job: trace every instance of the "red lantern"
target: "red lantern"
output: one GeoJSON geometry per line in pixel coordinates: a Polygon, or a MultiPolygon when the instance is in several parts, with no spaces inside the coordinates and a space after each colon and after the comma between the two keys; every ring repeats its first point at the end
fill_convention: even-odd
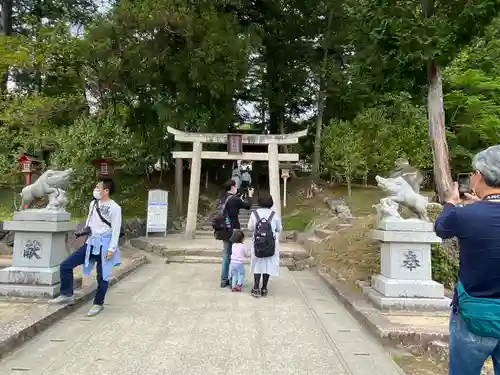
{"type": "MultiPolygon", "coordinates": [[[[27,154],[23,153],[17,159],[20,166],[21,170],[25,177],[25,185],[27,186],[31,184],[31,180],[32,174],[40,163],[40,161],[35,158],[34,157],[27,154]]],[[[24,208],[26,209],[29,207],[25,203],[24,208]]]]}
{"type": "Polygon", "coordinates": [[[31,182],[31,177],[32,173],[36,170],[36,168],[40,163],[40,161],[35,158],[34,157],[24,153],[17,158],[22,172],[25,176],[25,184],[30,186],[31,182]]]}
{"type": "Polygon", "coordinates": [[[98,173],[99,176],[106,177],[110,177],[114,175],[114,167],[117,163],[111,159],[108,159],[102,158],[100,159],[94,159],[92,162],[95,166],[99,168],[98,173]]]}

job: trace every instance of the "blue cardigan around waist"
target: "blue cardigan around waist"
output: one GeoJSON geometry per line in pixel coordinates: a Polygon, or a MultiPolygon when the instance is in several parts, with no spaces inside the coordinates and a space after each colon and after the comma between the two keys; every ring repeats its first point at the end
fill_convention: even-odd
{"type": "Polygon", "coordinates": [[[107,232],[100,235],[92,235],[88,238],[86,243],[87,245],[85,257],[85,262],[83,266],[83,272],[85,276],[89,276],[91,272],[96,261],[90,257],[92,248],[101,249],[100,253],[102,264],[102,276],[105,281],[108,281],[109,277],[111,276],[113,267],[120,265],[121,263],[120,253],[118,248],[114,251],[113,256],[109,259],[105,258],[111,240],[112,234],[111,232],[107,232]]]}

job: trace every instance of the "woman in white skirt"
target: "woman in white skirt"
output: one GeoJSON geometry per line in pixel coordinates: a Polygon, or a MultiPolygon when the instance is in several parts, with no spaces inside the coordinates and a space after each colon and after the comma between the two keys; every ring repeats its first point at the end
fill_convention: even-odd
{"type": "MultiPolygon", "coordinates": [[[[252,234],[251,265],[251,270],[254,275],[254,285],[251,294],[255,297],[266,297],[268,293],[268,289],[267,288],[270,276],[279,276],[280,260],[280,250],[279,237],[278,233],[282,231],[281,217],[275,212],[271,220],[271,225],[276,238],[275,245],[275,252],[273,256],[265,258],[259,258],[255,256],[254,246],[253,245],[254,237],[252,234]],[[262,278],[262,287],[259,286],[262,278]]],[[[268,219],[273,211],[271,209],[273,206],[273,200],[270,194],[259,195],[258,203],[259,207],[256,211],[260,219],[268,219]]],[[[254,233],[258,220],[254,211],[253,213],[252,211],[248,225],[248,229],[254,233]]]]}

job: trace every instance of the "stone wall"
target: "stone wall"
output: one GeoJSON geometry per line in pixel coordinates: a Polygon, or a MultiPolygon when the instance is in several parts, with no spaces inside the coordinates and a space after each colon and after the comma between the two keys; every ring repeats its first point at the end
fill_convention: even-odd
{"type": "MultiPolygon", "coordinates": [[[[146,219],[131,219],[124,221],[125,238],[121,238],[120,242],[123,243],[126,239],[144,236],[146,229],[146,219]]],[[[3,222],[0,222],[0,255],[8,255],[12,254],[12,249],[14,237],[13,233],[8,231],[3,231],[3,222]]],[[[75,231],[68,232],[68,238],[67,242],[69,250],[74,250],[83,244],[85,238],[76,239],[74,235],[75,231]]],[[[85,223],[84,221],[77,223],[77,231],[84,227],[85,223]]]]}

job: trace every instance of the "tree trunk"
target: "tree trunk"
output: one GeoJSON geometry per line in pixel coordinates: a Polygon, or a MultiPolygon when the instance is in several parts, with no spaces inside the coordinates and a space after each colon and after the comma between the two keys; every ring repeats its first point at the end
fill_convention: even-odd
{"type": "Polygon", "coordinates": [[[321,141],[323,121],[323,115],[325,104],[326,91],[323,86],[323,82],[320,82],[320,88],[318,93],[317,106],[317,113],[315,123],[315,137],[313,158],[312,167],[312,177],[313,181],[318,179],[320,174],[320,168],[321,146],[321,141]]]}
{"type": "MultiPolygon", "coordinates": [[[[280,134],[284,135],[285,134],[284,117],[285,116],[281,115],[279,120],[279,124],[280,134]]],[[[282,145],[282,152],[287,153],[289,152],[288,147],[288,145],[282,145]]]]}
{"type": "MultiPolygon", "coordinates": [[[[1,9],[0,30],[3,35],[7,36],[11,36],[13,32],[13,22],[12,18],[13,14],[13,0],[1,0],[1,9]]],[[[0,94],[7,92],[7,86],[9,75],[8,68],[7,71],[2,74],[0,78],[0,94]]]]}
{"type": "Polygon", "coordinates": [[[428,67],[428,79],[429,83],[428,102],[429,134],[433,153],[434,173],[434,178],[437,192],[441,202],[445,199],[446,192],[452,188],[453,181],[450,168],[448,147],[446,138],[445,125],[445,118],[443,102],[443,93],[441,73],[439,65],[432,60],[428,67]]]}
{"type": "MultiPolygon", "coordinates": [[[[429,134],[433,155],[433,162],[434,180],[437,193],[441,202],[445,200],[446,191],[452,189],[453,180],[451,174],[449,160],[449,155],[445,129],[445,118],[443,100],[442,78],[439,65],[434,61],[429,61],[427,73],[429,87],[428,96],[428,106],[429,134]]],[[[429,18],[433,16],[435,12],[435,4],[434,0],[422,0],[422,10],[425,18],[429,18]]]]}
{"type": "Polygon", "coordinates": [[[323,116],[326,99],[326,67],[328,59],[328,45],[329,45],[327,36],[330,34],[331,25],[334,11],[334,7],[332,6],[329,12],[327,22],[327,27],[323,35],[323,47],[324,53],[320,71],[318,96],[317,101],[317,112],[315,124],[315,139],[312,166],[312,172],[311,176],[313,181],[318,179],[320,174],[321,141],[322,128],[323,124],[323,116]]]}

